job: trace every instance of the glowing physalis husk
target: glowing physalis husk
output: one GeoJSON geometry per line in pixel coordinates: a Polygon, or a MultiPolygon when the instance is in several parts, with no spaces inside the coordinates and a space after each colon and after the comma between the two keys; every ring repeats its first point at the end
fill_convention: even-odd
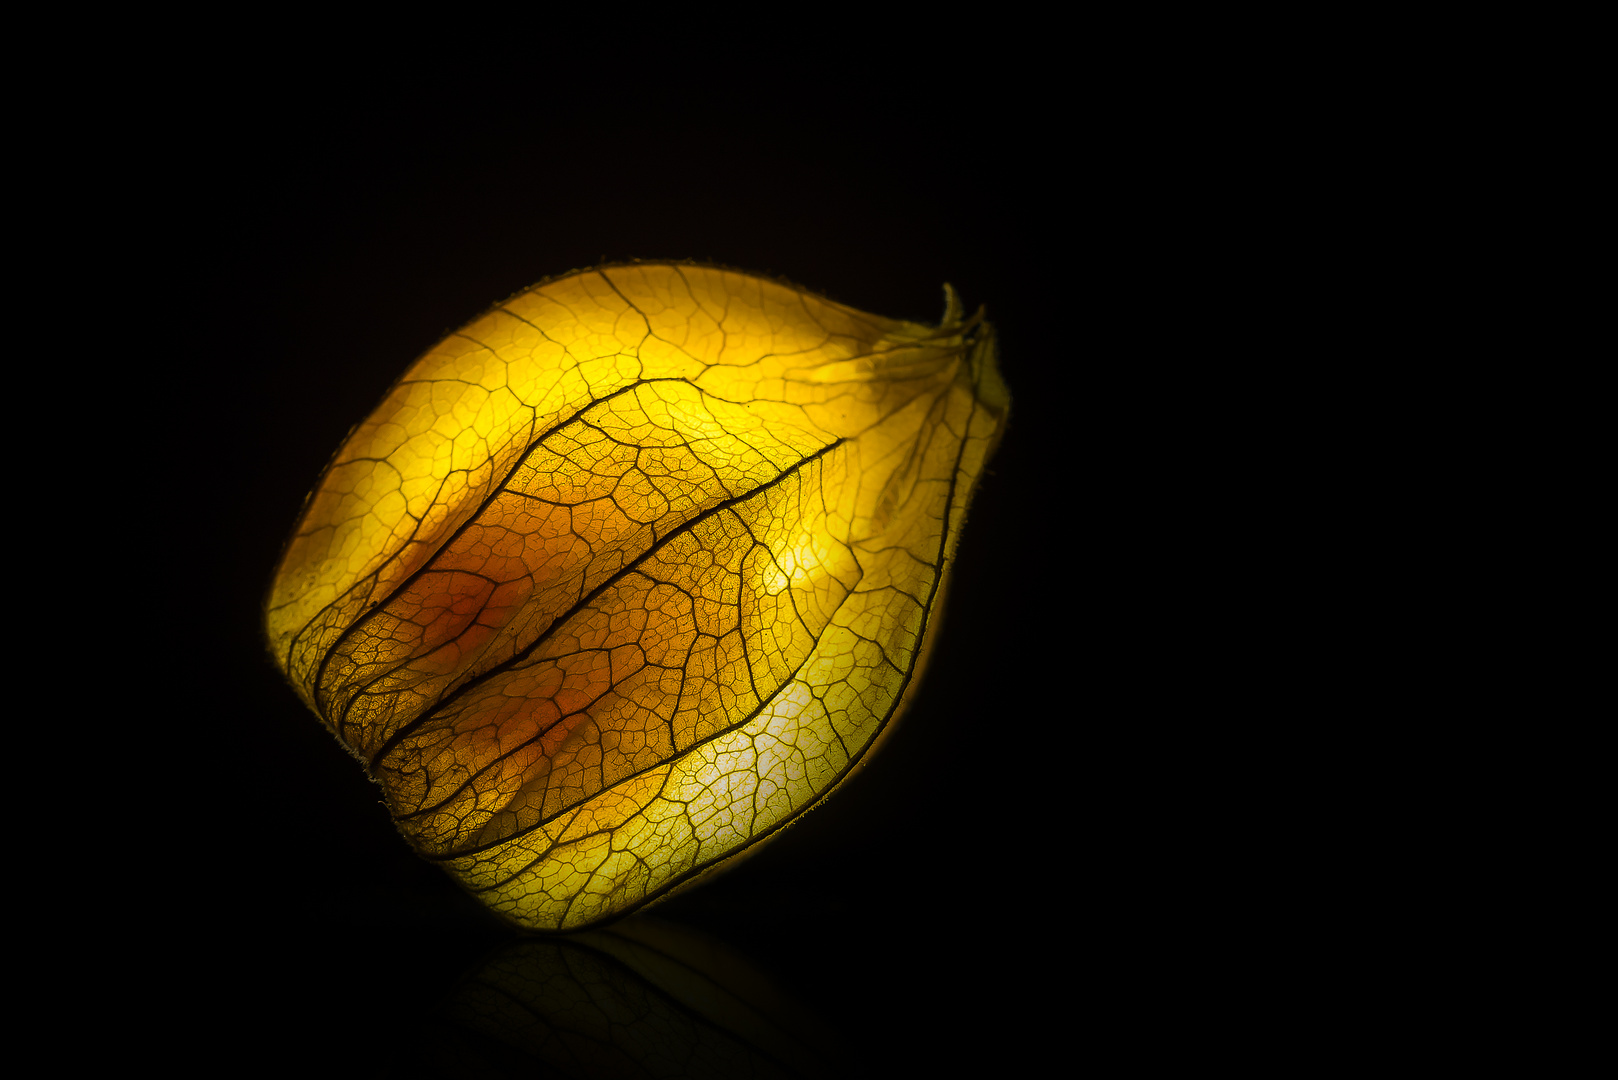
{"type": "Polygon", "coordinates": [[[369,770],[406,839],[499,913],[530,929],[573,929],[622,914],[657,898],[770,835],[830,792],[892,724],[915,677],[972,490],[1000,434],[1009,404],[988,323],[964,315],[952,289],[939,328],[867,315],[772,280],[702,265],[635,263],[570,274],[517,294],[430,349],[347,439],[310,497],[276,574],[265,613],[271,651],[300,695],[369,770]]]}

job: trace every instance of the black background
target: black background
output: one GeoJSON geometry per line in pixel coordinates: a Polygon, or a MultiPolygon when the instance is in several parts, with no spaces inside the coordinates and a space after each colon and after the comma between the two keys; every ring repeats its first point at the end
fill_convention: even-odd
{"type": "Polygon", "coordinates": [[[296,72],[182,85],[151,105],[141,151],[162,162],[137,225],[175,262],[173,340],[157,373],[165,419],[154,437],[166,463],[159,515],[186,528],[159,527],[164,605],[190,675],[174,689],[176,738],[160,767],[185,777],[186,870],[151,869],[183,925],[173,949],[203,956],[198,976],[166,1008],[178,1025],[207,1024],[243,1061],[315,1059],[353,1077],[408,1071],[411,1024],[507,931],[411,852],[392,827],[377,790],[283,682],[260,642],[259,607],[281,545],[327,458],[409,362],[445,333],[542,277],[622,258],[693,258],[781,276],[860,310],[936,323],[946,280],[997,325],[1012,420],[972,507],[930,671],[897,733],[839,792],[739,868],[658,908],[657,915],[723,938],[849,1039],[851,1066],[1035,1070],[1051,1042],[1077,1040],[1100,1006],[1079,992],[1086,955],[1117,954],[1122,897],[1117,837],[1151,811],[1117,803],[1124,764],[1106,755],[1120,711],[1097,697],[1108,644],[1077,629],[1116,573],[1094,550],[1096,479],[1128,451],[1090,433],[1121,406],[1085,392],[1086,372],[1117,363],[1131,268],[1109,262],[1132,214],[1117,203],[1128,170],[1071,71],[1005,42],[916,59],[875,78],[868,57],[837,54],[683,71],[651,36],[627,45],[612,63],[656,73],[627,81],[579,56],[496,78],[424,58],[313,91],[296,72]]]}

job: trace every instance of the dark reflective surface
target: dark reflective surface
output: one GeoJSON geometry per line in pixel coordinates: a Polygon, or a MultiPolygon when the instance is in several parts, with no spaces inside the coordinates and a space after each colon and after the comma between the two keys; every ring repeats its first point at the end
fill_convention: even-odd
{"type": "Polygon", "coordinates": [[[502,945],[460,980],[428,1018],[415,1057],[431,1064],[402,1069],[400,1075],[620,1077],[825,1078],[840,1073],[831,1065],[848,1057],[833,1034],[739,954],[687,928],[639,916],[603,930],[556,938],[524,937],[502,945]]]}

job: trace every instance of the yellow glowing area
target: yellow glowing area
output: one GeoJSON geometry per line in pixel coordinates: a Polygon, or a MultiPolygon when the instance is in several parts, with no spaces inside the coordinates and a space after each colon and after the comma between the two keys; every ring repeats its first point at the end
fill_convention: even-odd
{"type": "Polygon", "coordinates": [[[868,315],[772,280],[707,266],[637,263],[571,274],[533,286],[450,335],[415,363],[341,448],[311,496],[278,569],[265,615],[271,649],[295,689],[377,779],[402,834],[496,910],[528,929],[577,929],[649,903],[758,842],[829,794],[895,719],[918,666],[971,493],[1002,430],[1010,400],[996,369],[993,331],[979,316],[966,320],[952,290],[938,328],[868,315]]]}

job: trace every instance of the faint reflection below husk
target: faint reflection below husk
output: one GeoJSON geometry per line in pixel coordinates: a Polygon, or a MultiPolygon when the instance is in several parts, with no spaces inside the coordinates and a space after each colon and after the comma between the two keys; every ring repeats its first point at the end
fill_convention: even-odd
{"type": "Polygon", "coordinates": [[[600,1077],[818,1078],[832,1076],[832,1064],[842,1056],[835,1036],[800,1006],[786,998],[760,971],[728,948],[685,927],[639,916],[600,930],[559,937],[524,937],[499,948],[454,988],[435,1015],[427,1033],[432,1064],[440,1075],[455,1077],[600,1077]]]}

